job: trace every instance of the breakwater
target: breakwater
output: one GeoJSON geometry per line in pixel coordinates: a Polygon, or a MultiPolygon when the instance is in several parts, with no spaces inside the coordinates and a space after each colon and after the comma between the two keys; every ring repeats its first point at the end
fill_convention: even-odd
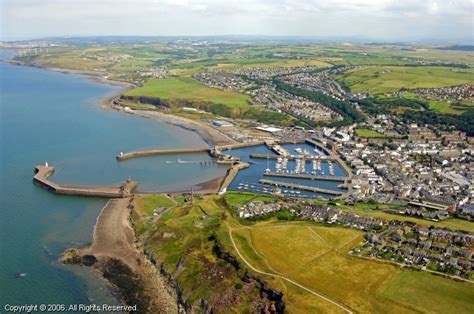
{"type": "Polygon", "coordinates": [[[52,182],[49,178],[54,172],[55,168],[47,165],[39,165],[35,167],[35,174],[33,178],[33,181],[43,187],[57,194],[67,195],[95,197],[112,198],[122,198],[131,196],[138,183],[127,178],[119,187],[95,186],[84,186],[62,185],[52,182]]]}
{"type": "Polygon", "coordinates": [[[142,150],[129,152],[125,153],[121,152],[115,158],[120,161],[135,158],[153,156],[163,155],[178,154],[185,154],[201,152],[208,152],[211,150],[207,147],[199,147],[195,148],[180,148],[164,149],[160,149],[142,150]]]}

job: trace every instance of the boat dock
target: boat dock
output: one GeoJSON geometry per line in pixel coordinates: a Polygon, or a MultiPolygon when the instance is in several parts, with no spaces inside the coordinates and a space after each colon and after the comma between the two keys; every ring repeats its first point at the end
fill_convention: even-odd
{"type": "MultiPolygon", "coordinates": [[[[333,161],[336,161],[336,158],[332,156],[317,156],[311,155],[313,156],[297,155],[288,155],[283,157],[289,160],[301,159],[310,160],[333,161]]],[[[262,159],[275,159],[282,158],[282,156],[281,155],[271,154],[262,154],[254,153],[249,155],[251,158],[262,159]]]]}
{"type": "Polygon", "coordinates": [[[83,186],[61,185],[49,180],[49,178],[54,172],[55,168],[47,165],[39,165],[35,167],[35,174],[33,178],[34,182],[51,191],[57,194],[79,196],[99,197],[110,198],[122,198],[131,196],[138,183],[129,179],[125,181],[118,187],[96,186],[83,186]]]}
{"type": "Polygon", "coordinates": [[[325,194],[337,196],[344,194],[344,192],[325,189],[309,186],[297,184],[290,183],[286,182],[276,181],[265,179],[261,179],[260,178],[259,183],[282,187],[292,188],[296,189],[325,194]]]}
{"type": "Polygon", "coordinates": [[[265,171],[264,176],[275,177],[282,177],[300,179],[314,180],[329,181],[346,182],[348,179],[348,177],[340,176],[315,175],[309,174],[284,173],[270,172],[266,172],[265,171]]]}

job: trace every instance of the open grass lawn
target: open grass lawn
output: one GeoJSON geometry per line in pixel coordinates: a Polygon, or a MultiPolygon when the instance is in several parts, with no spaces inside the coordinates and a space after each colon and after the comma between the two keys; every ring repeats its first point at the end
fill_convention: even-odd
{"type": "Polygon", "coordinates": [[[441,113],[450,114],[454,114],[459,115],[463,113],[468,109],[470,108],[474,108],[474,103],[463,103],[459,105],[454,104],[453,102],[439,101],[429,101],[429,108],[433,110],[441,113]]]}
{"type": "Polygon", "coordinates": [[[136,207],[142,211],[138,213],[140,214],[145,213],[146,215],[151,216],[155,208],[164,207],[168,208],[174,206],[175,204],[168,196],[159,194],[154,194],[152,195],[141,195],[137,196],[135,201],[138,206],[136,207]]]}
{"type": "Polygon", "coordinates": [[[402,88],[414,89],[417,88],[436,88],[448,86],[453,86],[474,83],[474,72],[470,69],[457,69],[445,67],[413,67],[391,66],[375,66],[347,71],[341,78],[350,87],[353,92],[369,92],[375,94],[379,94],[387,92],[396,91],[402,88]]]}
{"type": "Polygon", "coordinates": [[[170,100],[193,100],[227,105],[233,107],[248,107],[250,99],[249,96],[231,91],[226,91],[215,88],[210,88],[191,78],[187,77],[173,77],[161,80],[153,79],[146,82],[143,86],[127,91],[124,95],[135,96],[144,96],[153,97],[170,100]]]}
{"type": "Polygon", "coordinates": [[[385,138],[385,135],[373,130],[367,129],[355,129],[357,136],[364,138],[385,138]]]}
{"type": "MultiPolygon", "coordinates": [[[[240,250],[248,260],[261,270],[284,275],[318,292],[359,312],[372,313],[388,312],[392,313],[411,312],[408,308],[381,296],[380,292],[386,283],[400,271],[396,266],[361,259],[347,255],[348,246],[356,246],[362,239],[363,233],[356,230],[337,227],[325,227],[306,222],[280,223],[275,222],[271,224],[256,225],[251,228],[234,229],[235,239],[240,250]]],[[[306,312],[310,310],[311,305],[297,294],[286,297],[289,304],[306,312]]],[[[339,309],[326,301],[326,310],[333,312],[339,309]]],[[[296,288],[287,282],[282,282],[290,290],[296,288]]]]}
{"type": "Polygon", "coordinates": [[[468,283],[451,280],[423,272],[417,271],[404,271],[391,280],[383,292],[383,295],[395,301],[403,303],[416,309],[423,312],[454,313],[474,313],[474,285],[468,283]]]}
{"type": "Polygon", "coordinates": [[[270,201],[276,199],[276,196],[260,195],[249,192],[244,192],[228,191],[224,196],[224,198],[229,206],[243,205],[244,204],[251,201],[270,201]]]}
{"type": "MultiPolygon", "coordinates": [[[[233,234],[240,251],[248,261],[260,270],[284,275],[336,301],[348,306],[356,312],[369,313],[409,313],[417,311],[443,313],[472,313],[473,303],[474,285],[422,272],[403,270],[393,265],[364,259],[346,254],[349,249],[357,245],[362,239],[363,233],[353,229],[337,227],[326,227],[306,222],[266,222],[257,224],[249,228],[234,228],[233,234]]],[[[340,309],[320,299],[317,303],[312,296],[304,293],[289,283],[280,279],[268,279],[282,291],[287,291],[285,298],[289,312],[335,312],[340,309]]]]}

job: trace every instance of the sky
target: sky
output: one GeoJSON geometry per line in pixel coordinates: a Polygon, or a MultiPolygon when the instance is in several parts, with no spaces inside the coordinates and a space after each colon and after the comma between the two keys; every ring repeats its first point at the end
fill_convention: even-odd
{"type": "Polygon", "coordinates": [[[427,39],[446,40],[467,39],[472,41],[474,37],[474,0],[0,0],[0,35],[2,40],[28,39],[49,36],[74,36],[131,35],[170,36],[242,35],[298,36],[321,38],[344,38],[359,37],[382,40],[414,40],[427,39]]]}

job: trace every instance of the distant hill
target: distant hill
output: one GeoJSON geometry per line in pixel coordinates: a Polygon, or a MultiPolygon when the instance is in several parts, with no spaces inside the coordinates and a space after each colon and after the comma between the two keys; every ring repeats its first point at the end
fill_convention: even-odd
{"type": "Polygon", "coordinates": [[[442,50],[448,50],[465,51],[474,51],[474,45],[454,45],[452,46],[445,47],[441,48],[438,49],[442,50]]]}

